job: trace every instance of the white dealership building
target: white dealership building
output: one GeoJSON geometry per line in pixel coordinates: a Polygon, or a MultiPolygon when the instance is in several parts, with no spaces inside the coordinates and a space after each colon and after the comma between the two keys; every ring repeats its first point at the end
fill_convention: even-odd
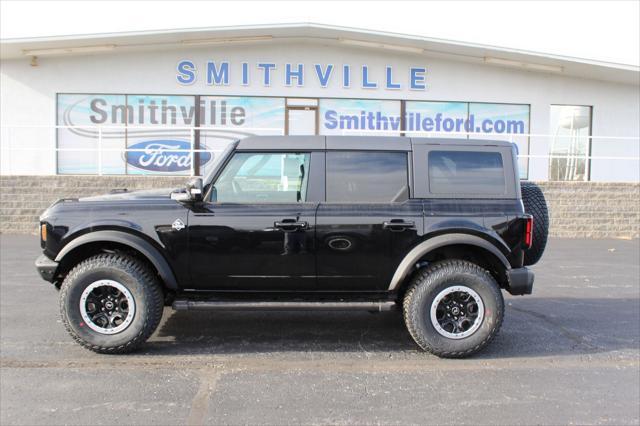
{"type": "Polygon", "coordinates": [[[253,134],[273,135],[334,134],[421,136],[512,140],[519,148],[521,177],[533,180],[567,180],[609,182],[637,182],[640,178],[640,71],[638,67],[445,40],[311,24],[280,25],[176,30],[10,40],[1,40],[0,118],[2,127],[0,172],[5,175],[51,175],[204,174],[217,153],[230,141],[253,134]]]}

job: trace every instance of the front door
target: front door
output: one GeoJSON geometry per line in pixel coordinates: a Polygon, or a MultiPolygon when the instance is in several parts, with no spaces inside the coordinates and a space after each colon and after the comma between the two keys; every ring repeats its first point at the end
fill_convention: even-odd
{"type": "Polygon", "coordinates": [[[212,200],[190,215],[189,224],[190,267],[193,288],[212,290],[288,290],[295,291],[314,290],[316,283],[315,256],[314,243],[316,202],[306,202],[310,153],[236,152],[214,184],[212,200]]]}

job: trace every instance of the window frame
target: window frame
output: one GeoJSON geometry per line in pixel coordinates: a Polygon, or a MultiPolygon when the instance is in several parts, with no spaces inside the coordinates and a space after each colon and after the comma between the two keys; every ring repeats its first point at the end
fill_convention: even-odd
{"type": "MultiPolygon", "coordinates": [[[[592,163],[592,158],[591,160],[593,145],[593,126],[594,106],[585,104],[568,104],[557,103],[553,104],[549,104],[549,124],[551,124],[552,107],[583,107],[589,109],[589,128],[587,146],[587,158],[585,158],[585,180],[550,180],[551,171],[551,167],[547,165],[547,180],[551,182],[587,182],[591,181],[592,163]]],[[[548,155],[553,155],[549,146],[548,151],[548,155]]]]}
{"type": "Polygon", "coordinates": [[[282,149],[280,150],[241,150],[235,149],[232,154],[228,156],[212,178],[204,201],[205,203],[212,204],[261,205],[293,205],[309,203],[317,203],[321,201],[321,197],[324,193],[324,186],[317,183],[323,179],[318,175],[324,171],[324,156],[320,157],[320,152],[309,150],[282,149]],[[218,180],[233,159],[237,154],[274,154],[278,155],[287,154],[302,154],[309,155],[309,169],[306,174],[307,183],[306,194],[306,200],[298,202],[275,201],[273,202],[221,202],[213,199],[213,189],[218,180]]]}
{"type": "Polygon", "coordinates": [[[324,202],[331,204],[393,204],[397,205],[405,203],[413,197],[413,173],[412,156],[411,151],[400,150],[396,149],[382,150],[374,150],[352,149],[344,148],[346,149],[333,149],[325,151],[324,185],[325,192],[324,197],[324,202]],[[328,186],[327,181],[329,174],[327,169],[328,165],[328,160],[325,155],[330,153],[376,153],[399,154],[404,154],[406,162],[407,195],[407,199],[402,201],[334,201],[328,200],[327,191],[328,186]]]}
{"type": "Polygon", "coordinates": [[[413,164],[415,172],[415,189],[417,198],[448,199],[519,199],[519,177],[516,179],[514,166],[515,148],[504,146],[476,146],[447,144],[445,145],[414,145],[413,150],[413,164]],[[480,152],[499,153],[502,157],[503,168],[505,181],[505,192],[499,194],[453,193],[444,194],[431,192],[430,188],[429,173],[429,155],[431,151],[447,151],[480,152]]]}

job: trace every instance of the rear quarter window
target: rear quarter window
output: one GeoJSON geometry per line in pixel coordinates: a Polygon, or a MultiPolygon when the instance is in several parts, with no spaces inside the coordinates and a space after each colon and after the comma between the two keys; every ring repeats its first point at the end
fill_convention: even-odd
{"type": "Polygon", "coordinates": [[[428,154],[428,168],[429,192],[433,194],[447,194],[500,195],[506,193],[505,173],[502,155],[498,152],[432,150],[428,154]]]}

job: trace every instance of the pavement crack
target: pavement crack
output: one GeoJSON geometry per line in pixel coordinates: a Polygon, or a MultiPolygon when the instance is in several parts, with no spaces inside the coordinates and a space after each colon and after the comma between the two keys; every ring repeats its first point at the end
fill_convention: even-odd
{"type": "Polygon", "coordinates": [[[191,403],[191,408],[185,424],[189,426],[204,425],[209,409],[210,401],[215,391],[218,380],[221,376],[221,372],[209,369],[204,371],[200,376],[200,385],[198,390],[194,396],[191,403]]]}

